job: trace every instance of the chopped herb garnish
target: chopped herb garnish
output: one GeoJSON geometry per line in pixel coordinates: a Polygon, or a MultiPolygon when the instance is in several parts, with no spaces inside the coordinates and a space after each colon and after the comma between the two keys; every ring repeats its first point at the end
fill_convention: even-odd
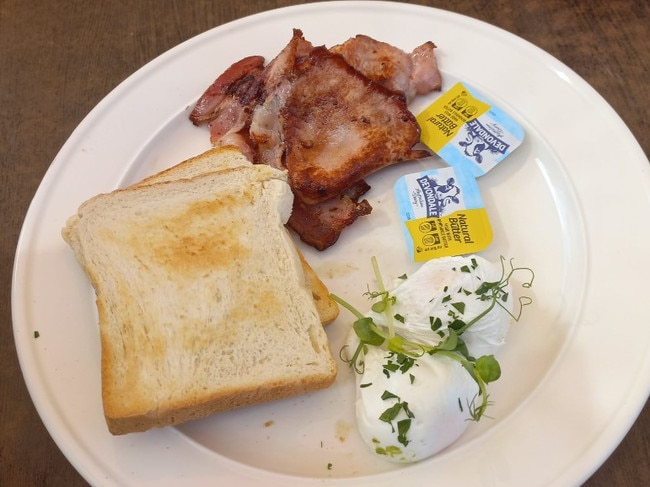
{"type": "Polygon", "coordinates": [[[461,302],[453,302],[455,303],[451,303],[451,306],[456,309],[459,313],[463,314],[465,310],[466,304],[467,303],[461,302]]]}
{"type": "Polygon", "coordinates": [[[438,317],[435,318],[430,316],[429,318],[431,326],[432,331],[436,331],[441,328],[442,324],[442,320],[438,317]]]}
{"type": "Polygon", "coordinates": [[[458,332],[458,331],[463,329],[466,325],[467,324],[463,321],[459,319],[454,319],[448,326],[448,328],[452,329],[458,332]]]}
{"type": "Polygon", "coordinates": [[[398,434],[397,436],[398,442],[406,446],[407,446],[410,441],[407,438],[407,434],[410,428],[411,424],[411,418],[401,420],[397,422],[397,430],[398,434]]]}
{"type": "Polygon", "coordinates": [[[399,368],[399,364],[391,362],[389,362],[383,365],[383,371],[385,375],[389,378],[390,378],[390,373],[395,372],[400,369],[399,368]]]}
{"type": "Polygon", "coordinates": [[[389,423],[393,421],[402,410],[402,404],[399,402],[397,402],[382,413],[379,418],[382,421],[389,423]]]}
{"type": "Polygon", "coordinates": [[[397,395],[385,390],[381,397],[384,400],[396,399],[397,402],[385,410],[379,417],[380,420],[390,424],[395,432],[395,427],[392,423],[402,411],[406,416],[406,418],[397,421],[397,441],[407,447],[409,441],[406,436],[411,424],[411,419],[415,417],[410,409],[407,402],[403,401],[397,395]]]}

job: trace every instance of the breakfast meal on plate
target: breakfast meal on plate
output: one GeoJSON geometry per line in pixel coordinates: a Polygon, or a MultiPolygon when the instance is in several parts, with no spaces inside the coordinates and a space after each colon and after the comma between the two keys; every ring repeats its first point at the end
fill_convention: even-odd
{"type": "MultiPolygon", "coordinates": [[[[404,463],[422,460],[442,450],[460,437],[472,420],[480,420],[490,403],[486,384],[500,378],[501,370],[495,355],[504,343],[511,321],[518,320],[521,309],[515,317],[511,279],[514,273],[524,269],[495,264],[477,255],[436,258],[427,262],[411,275],[398,278],[392,286],[385,287],[376,259],[372,261],[379,290],[367,293],[374,303],[365,315],[337,296],[338,301],[357,317],[345,349],[347,360],[356,373],[357,396],[356,411],[358,430],[365,443],[376,453],[391,461],[404,463]]],[[[519,299],[520,307],[529,304],[528,298],[519,299]]],[[[533,278],[523,286],[530,287],[533,278]]]]}
{"type": "Polygon", "coordinates": [[[228,149],[216,149],[131,187],[96,196],[83,203],[61,231],[95,289],[101,342],[102,397],[106,422],[112,434],[125,434],[175,424],[229,409],[282,398],[328,387],[335,379],[337,368],[322,324],[337,315],[330,310],[322,319],[314,298],[329,299],[323,283],[305,270],[305,263],[285,227],[294,199],[285,172],[269,166],[244,163],[228,149]]]}
{"type": "Polygon", "coordinates": [[[295,210],[287,223],[304,242],[320,250],[326,249],[337,241],[342,230],[373,209],[368,201],[358,199],[371,188],[363,179],[387,165],[429,156],[429,151],[414,148],[420,141],[420,127],[406,104],[415,96],[441,89],[441,78],[432,42],[427,42],[408,53],[362,34],[334,47],[313,46],[299,29],[294,29],[293,37],[277,56],[267,64],[262,56],[249,56],[233,64],[212,83],[198,100],[190,115],[190,120],[197,125],[208,124],[213,145],[237,145],[252,162],[286,170],[294,198],[295,210]]]}
{"type": "Polygon", "coordinates": [[[461,436],[472,420],[483,418],[490,403],[487,385],[502,375],[496,355],[504,342],[512,320],[516,321],[529,298],[520,297],[516,312],[511,279],[520,268],[492,263],[477,255],[434,258],[386,287],[374,256],[372,263],[378,290],[366,292],[373,303],[365,314],[330,292],[293,241],[289,229],[318,251],[335,244],[343,229],[373,209],[362,197],[371,189],[365,178],[390,164],[431,156],[420,148],[420,125],[406,105],[416,97],[442,88],[433,42],[426,42],[409,53],[361,34],[333,47],[314,46],[295,28],[290,42],[266,65],[263,56],[248,56],[232,64],[202,93],[189,117],[195,125],[208,125],[213,148],[130,186],[88,199],[68,221],[62,233],[94,287],[99,318],[103,408],[109,431],[117,435],[177,424],[234,408],[275,400],[330,387],[338,369],[323,327],[338,318],[340,305],[356,317],[340,356],[355,372],[357,425],[361,439],[377,454],[398,464],[419,461],[441,451],[461,436]]]}

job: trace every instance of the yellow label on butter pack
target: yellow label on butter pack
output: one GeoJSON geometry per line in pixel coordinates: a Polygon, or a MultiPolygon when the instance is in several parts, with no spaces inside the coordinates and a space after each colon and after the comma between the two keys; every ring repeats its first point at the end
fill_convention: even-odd
{"type": "Polygon", "coordinates": [[[461,255],[478,252],[486,248],[492,242],[492,232],[487,213],[484,208],[456,211],[453,214],[436,218],[432,217],[427,217],[411,220],[405,222],[413,247],[413,259],[417,262],[426,261],[437,257],[461,255]]]}
{"type": "Polygon", "coordinates": [[[524,137],[523,128],[513,119],[466,84],[459,82],[437,99],[416,117],[421,129],[421,141],[453,167],[461,167],[471,172],[475,177],[479,177],[493,168],[521,144],[524,137]]]}
{"type": "Polygon", "coordinates": [[[451,140],[457,135],[466,122],[476,118],[489,110],[491,106],[472,96],[462,83],[457,83],[450,90],[443,94],[432,104],[416,117],[421,128],[421,140],[431,149],[437,153],[451,140]]]}
{"type": "Polygon", "coordinates": [[[448,167],[440,169],[408,174],[399,178],[394,187],[394,191],[401,220],[404,224],[404,233],[409,253],[414,261],[420,262],[439,257],[460,255],[478,252],[488,247],[492,240],[493,236],[488,216],[481,199],[476,181],[472,174],[461,168],[448,167]]]}

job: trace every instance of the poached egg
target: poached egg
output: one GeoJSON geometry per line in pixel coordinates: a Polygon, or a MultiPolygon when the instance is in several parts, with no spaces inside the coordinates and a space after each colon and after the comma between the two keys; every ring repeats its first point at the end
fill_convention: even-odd
{"type": "MultiPolygon", "coordinates": [[[[375,452],[394,462],[415,462],[431,456],[458,440],[471,422],[471,406],[478,403],[479,386],[459,361],[442,354],[425,354],[413,359],[411,366],[394,370],[399,355],[382,347],[368,346],[360,360],[362,364],[356,378],[357,391],[356,406],[357,425],[362,439],[375,452]],[[400,438],[405,423],[409,423],[408,431],[400,438]]],[[[511,321],[512,293],[508,282],[501,284],[502,293],[498,303],[493,299],[481,299],[480,287],[485,283],[501,283],[504,277],[502,266],[475,255],[463,257],[447,257],[428,261],[406,279],[398,279],[385,290],[395,299],[391,306],[391,316],[399,316],[392,323],[395,333],[407,340],[431,347],[439,344],[449,332],[449,325],[458,319],[466,323],[476,321],[460,335],[471,357],[478,358],[484,355],[492,355],[503,345],[511,321]],[[436,322],[436,330],[431,329],[436,322]]],[[[370,311],[366,314],[382,329],[388,327],[386,314],[370,311]]],[[[356,350],[360,341],[353,331],[348,340],[349,350],[356,350]]]]}

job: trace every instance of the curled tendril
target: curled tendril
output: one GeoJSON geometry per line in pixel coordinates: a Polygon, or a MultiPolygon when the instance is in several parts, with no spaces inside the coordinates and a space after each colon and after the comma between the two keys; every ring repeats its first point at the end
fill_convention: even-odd
{"type": "MultiPolygon", "coordinates": [[[[529,279],[521,283],[521,287],[525,289],[531,289],[535,278],[535,274],[533,270],[527,267],[515,267],[513,257],[507,262],[504,256],[500,256],[500,260],[502,268],[502,273],[499,287],[502,291],[506,286],[511,284],[510,281],[515,274],[519,272],[527,272],[529,275],[529,279]],[[509,265],[510,269],[506,275],[506,261],[509,265]]],[[[510,311],[498,301],[497,302],[513,319],[516,323],[519,321],[523,313],[523,308],[533,303],[533,299],[529,296],[523,296],[518,297],[519,308],[516,315],[510,311]]]]}

